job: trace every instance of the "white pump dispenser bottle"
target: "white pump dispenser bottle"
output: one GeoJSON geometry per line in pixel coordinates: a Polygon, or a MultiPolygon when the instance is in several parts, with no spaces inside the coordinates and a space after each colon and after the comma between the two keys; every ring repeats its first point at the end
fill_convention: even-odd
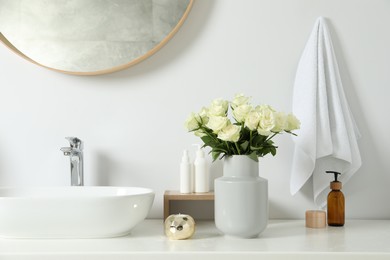
{"type": "Polygon", "coordinates": [[[184,150],[183,153],[182,160],[180,166],[180,193],[192,193],[193,191],[193,173],[192,168],[193,168],[189,158],[188,151],[189,150],[184,150]]]}
{"type": "Polygon", "coordinates": [[[196,157],[194,163],[194,168],[195,188],[195,192],[198,193],[202,193],[209,192],[209,175],[208,166],[207,162],[205,158],[204,152],[201,148],[201,145],[197,144],[193,144],[198,147],[198,149],[196,153],[196,157]]]}

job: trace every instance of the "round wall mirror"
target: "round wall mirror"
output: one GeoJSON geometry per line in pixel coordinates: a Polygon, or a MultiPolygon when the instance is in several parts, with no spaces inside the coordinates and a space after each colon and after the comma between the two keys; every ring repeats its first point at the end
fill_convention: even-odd
{"type": "Polygon", "coordinates": [[[160,49],[176,32],[184,22],[192,6],[194,0],[57,0],[53,1],[41,0],[0,0],[0,40],[12,50],[24,58],[39,65],[61,72],[80,75],[93,75],[109,73],[127,68],[145,59],[160,49]]]}

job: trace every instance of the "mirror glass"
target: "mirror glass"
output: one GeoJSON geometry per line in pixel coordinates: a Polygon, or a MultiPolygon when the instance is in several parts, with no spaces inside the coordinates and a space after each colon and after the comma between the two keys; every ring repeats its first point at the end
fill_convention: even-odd
{"type": "Polygon", "coordinates": [[[154,53],[171,38],[184,21],[192,5],[192,0],[0,0],[0,39],[9,47],[25,58],[40,65],[67,73],[84,75],[103,74],[126,68],[144,59],[154,53]]]}

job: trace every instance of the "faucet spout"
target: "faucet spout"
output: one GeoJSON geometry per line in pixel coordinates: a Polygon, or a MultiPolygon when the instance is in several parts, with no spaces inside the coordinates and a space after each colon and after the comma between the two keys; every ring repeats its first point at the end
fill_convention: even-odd
{"type": "Polygon", "coordinates": [[[83,143],[79,138],[75,137],[69,137],[65,138],[70,142],[70,147],[64,147],[60,149],[64,154],[65,156],[69,156],[70,157],[71,179],[71,185],[74,186],[82,186],[84,185],[83,174],[83,143]]]}

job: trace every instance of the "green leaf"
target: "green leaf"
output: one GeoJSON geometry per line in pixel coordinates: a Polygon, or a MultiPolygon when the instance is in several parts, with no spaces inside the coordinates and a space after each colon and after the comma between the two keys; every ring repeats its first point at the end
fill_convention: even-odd
{"type": "Polygon", "coordinates": [[[250,149],[254,151],[260,151],[264,149],[264,147],[259,147],[251,146],[250,149]]]}
{"type": "Polygon", "coordinates": [[[266,137],[265,136],[257,135],[253,138],[252,145],[256,147],[263,145],[263,144],[266,139],[266,137]]]}
{"type": "Polygon", "coordinates": [[[249,145],[249,143],[250,142],[246,141],[241,144],[240,145],[243,151],[246,151],[249,145]]]}
{"type": "Polygon", "coordinates": [[[213,162],[216,160],[217,160],[221,153],[219,152],[214,152],[213,150],[212,154],[213,162]]]}
{"type": "Polygon", "coordinates": [[[247,156],[249,157],[249,158],[257,162],[258,162],[258,157],[256,153],[257,152],[253,152],[247,156]]]}
{"type": "Polygon", "coordinates": [[[215,149],[219,150],[224,153],[228,153],[229,149],[229,147],[224,143],[220,143],[214,146],[216,147],[212,148],[215,149]]]}
{"type": "Polygon", "coordinates": [[[290,131],[284,131],[287,133],[291,134],[295,136],[299,136],[298,135],[290,131]]]}
{"type": "Polygon", "coordinates": [[[239,141],[246,141],[250,139],[250,130],[245,127],[242,127],[241,130],[240,137],[239,141]]]}
{"type": "Polygon", "coordinates": [[[213,148],[212,151],[215,152],[224,153],[228,153],[228,151],[222,148],[213,148]]]}
{"type": "Polygon", "coordinates": [[[202,138],[201,136],[201,139],[205,144],[209,144],[213,142],[213,138],[212,138],[208,136],[203,136],[202,138]]]}

